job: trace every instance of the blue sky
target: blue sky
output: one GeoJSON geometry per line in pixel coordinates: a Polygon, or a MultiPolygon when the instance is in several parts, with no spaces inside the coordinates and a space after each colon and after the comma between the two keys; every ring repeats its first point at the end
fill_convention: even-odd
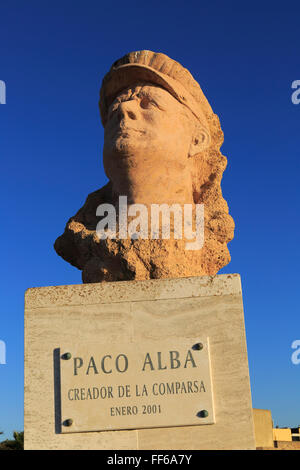
{"type": "Polygon", "coordinates": [[[0,290],[0,339],[7,344],[7,365],[0,365],[0,428],[8,438],[14,430],[23,430],[23,324],[24,292],[29,287],[81,283],[81,273],[58,257],[53,248],[54,241],[63,231],[66,221],[83,203],[87,194],[103,186],[107,180],[102,165],[103,130],[100,121],[97,104],[101,80],[114,61],[129,51],[147,49],[165,53],[189,69],[200,84],[214,111],[219,115],[225,138],[222,151],[229,161],[221,185],[236,225],[235,237],[229,246],[233,261],[220,272],[241,274],[242,281],[253,407],[271,409],[275,426],[295,426],[300,424],[299,390],[300,386],[300,367],[291,363],[292,342],[300,338],[299,315],[299,204],[300,106],[292,103],[292,82],[300,78],[299,32],[300,2],[177,1],[151,2],[111,2],[66,0],[36,1],[9,0],[0,5],[0,80],[6,81],[7,103],[0,106],[1,197],[0,201],[2,225],[0,236],[2,263],[0,290]]]}

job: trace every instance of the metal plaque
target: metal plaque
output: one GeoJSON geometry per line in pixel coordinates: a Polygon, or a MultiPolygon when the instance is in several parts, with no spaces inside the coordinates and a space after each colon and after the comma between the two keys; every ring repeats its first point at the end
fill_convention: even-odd
{"type": "Polygon", "coordinates": [[[66,345],[59,350],[60,359],[61,411],[61,433],[166,427],[211,424],[215,422],[208,338],[195,339],[175,338],[164,341],[141,341],[136,343],[112,344],[79,343],[66,345]]]}

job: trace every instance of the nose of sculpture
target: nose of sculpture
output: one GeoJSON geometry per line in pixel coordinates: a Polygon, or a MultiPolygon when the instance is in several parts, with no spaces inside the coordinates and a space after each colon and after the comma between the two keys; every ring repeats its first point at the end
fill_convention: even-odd
{"type": "Polygon", "coordinates": [[[137,104],[136,100],[132,99],[130,100],[121,102],[119,106],[118,107],[118,118],[120,123],[123,120],[127,120],[127,118],[131,120],[137,120],[137,104]]]}

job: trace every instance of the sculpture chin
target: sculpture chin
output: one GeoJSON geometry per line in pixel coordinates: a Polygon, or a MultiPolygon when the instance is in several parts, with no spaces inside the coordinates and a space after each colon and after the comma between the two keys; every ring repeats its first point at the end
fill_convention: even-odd
{"type": "Polygon", "coordinates": [[[136,149],[132,142],[130,138],[122,135],[113,140],[104,143],[103,152],[103,160],[105,171],[107,165],[110,164],[116,165],[118,161],[121,161],[128,158],[136,153],[136,149]]]}
{"type": "Polygon", "coordinates": [[[118,186],[122,180],[127,181],[127,178],[130,171],[130,168],[135,166],[134,162],[136,158],[136,150],[132,143],[131,139],[127,138],[122,135],[110,141],[104,142],[103,155],[103,164],[105,172],[107,176],[112,182],[118,186]]]}

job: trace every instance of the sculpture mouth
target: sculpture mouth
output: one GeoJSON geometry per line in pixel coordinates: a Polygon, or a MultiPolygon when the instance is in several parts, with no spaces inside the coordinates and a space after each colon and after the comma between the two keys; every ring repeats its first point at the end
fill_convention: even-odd
{"type": "Polygon", "coordinates": [[[117,137],[128,137],[132,135],[132,133],[135,134],[143,136],[147,133],[146,132],[145,130],[130,128],[125,127],[127,128],[118,129],[114,134],[117,137]]]}

